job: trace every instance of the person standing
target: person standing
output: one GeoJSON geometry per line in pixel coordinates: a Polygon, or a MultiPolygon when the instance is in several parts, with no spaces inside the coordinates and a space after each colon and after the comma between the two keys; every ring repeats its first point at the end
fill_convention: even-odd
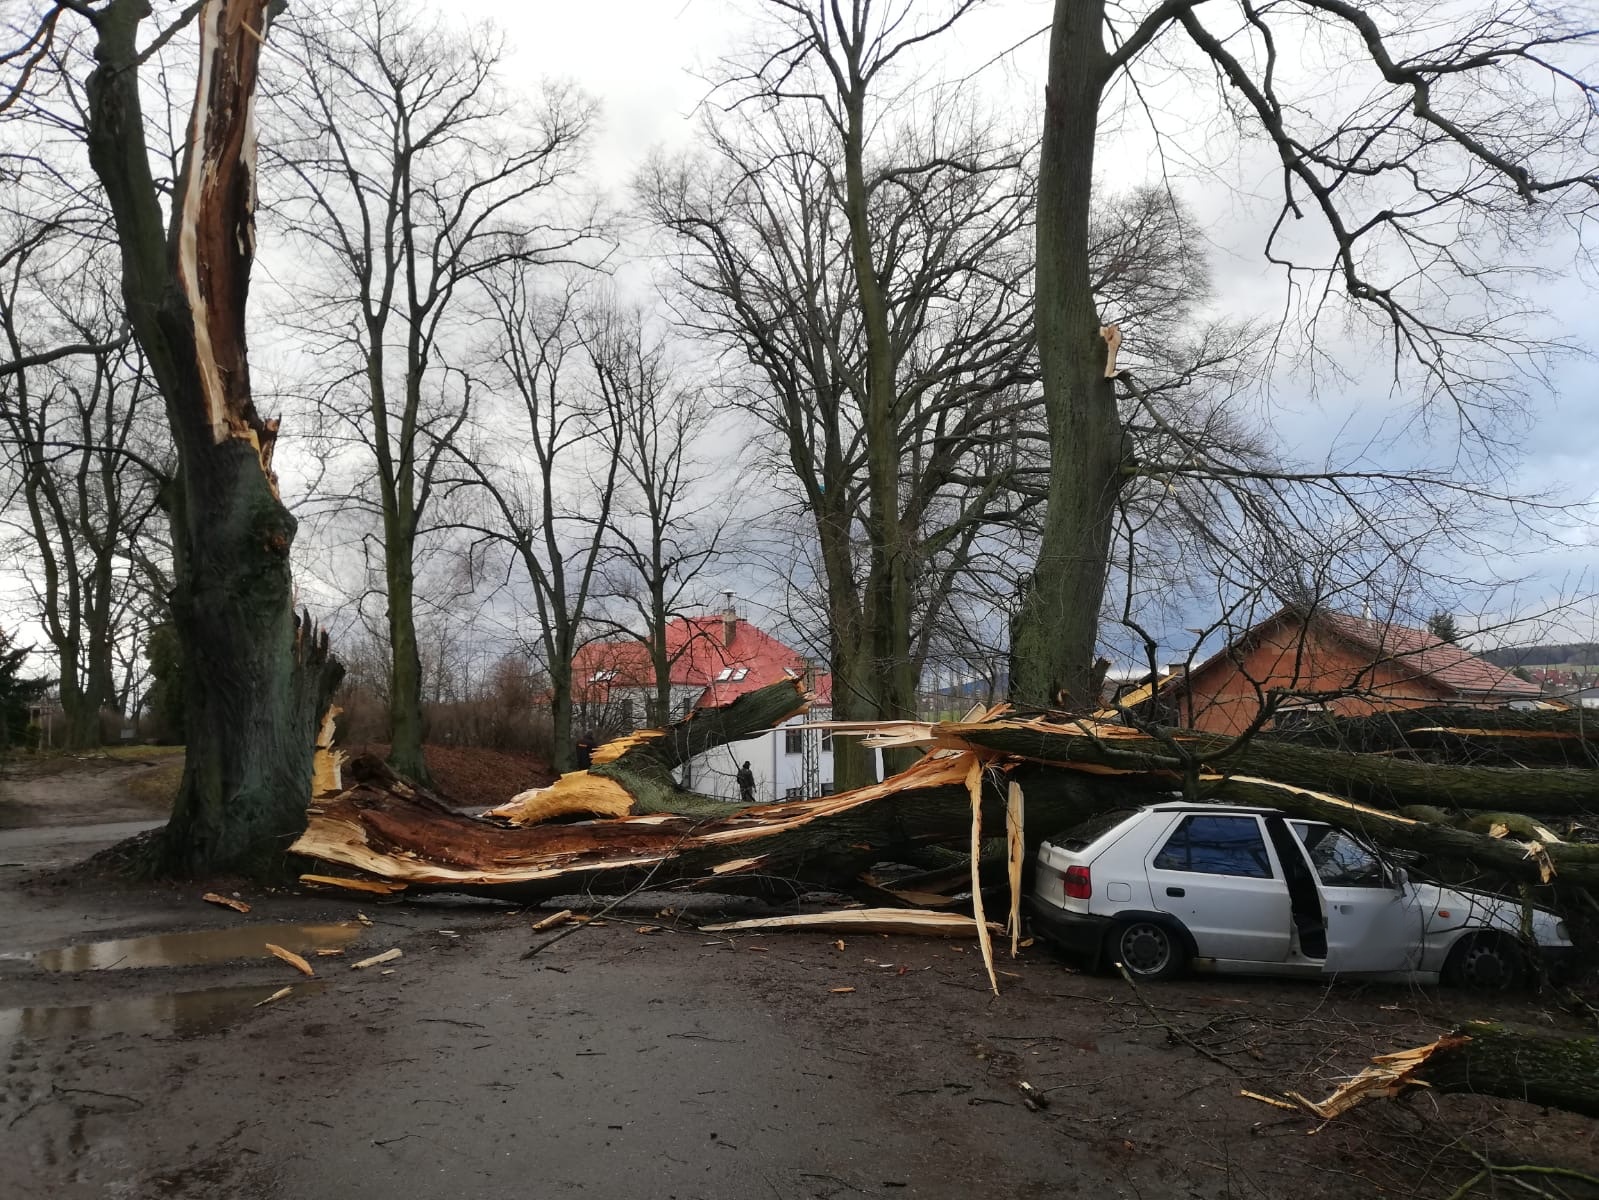
{"type": "Polygon", "coordinates": [[[753,804],[755,781],[750,761],[745,761],[736,773],[736,780],[739,790],[741,804],[753,804]]]}

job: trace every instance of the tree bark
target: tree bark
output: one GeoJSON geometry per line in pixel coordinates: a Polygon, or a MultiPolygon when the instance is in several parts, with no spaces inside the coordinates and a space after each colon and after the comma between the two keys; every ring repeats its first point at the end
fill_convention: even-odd
{"type": "Polygon", "coordinates": [[[1094,151],[1106,56],[1102,38],[1104,0],[1057,0],[1051,33],[1036,225],[1036,325],[1051,457],[1047,507],[1034,570],[1012,629],[1010,697],[1025,705],[1092,710],[1099,700],[1089,687],[1101,605],[1108,575],[1111,535],[1127,454],[1092,291],[1089,252],[1089,219],[1094,180],[1094,151]]]}
{"type": "Polygon", "coordinates": [[[152,866],[179,875],[261,865],[303,828],[317,722],[342,671],[328,653],[327,639],[294,613],[289,557],[296,522],[278,497],[270,463],[277,422],[260,418],[251,399],[245,337],[245,306],[253,248],[255,142],[251,112],[267,0],[207,0],[200,11],[200,66],[184,167],[173,198],[171,230],[164,231],[146,143],[139,97],[137,35],[149,7],[145,0],[113,0],[95,16],[97,66],[87,83],[89,159],[106,192],[122,252],[122,286],[130,322],[163,395],[180,465],[172,512],[174,555],[173,621],[185,662],[188,749],[182,783],[152,866]]]}
{"type": "Polygon", "coordinates": [[[1543,1030],[1485,1022],[1469,1022],[1423,1061],[1411,1075],[1439,1092],[1490,1095],[1599,1118],[1599,1037],[1566,1037],[1543,1030]]]}
{"type": "Polygon", "coordinates": [[[1599,768],[1599,718],[1583,710],[1559,711],[1529,711],[1451,707],[1428,707],[1375,713],[1367,716],[1330,718],[1296,729],[1264,734],[1269,741],[1365,753],[1411,750],[1433,762],[1478,765],[1599,768]]]}
{"type": "Polygon", "coordinates": [[[390,764],[396,772],[425,785],[432,783],[424,759],[424,722],[422,712],[422,673],[414,610],[414,540],[404,518],[390,519],[387,513],[385,523],[389,530],[385,537],[384,552],[388,588],[387,607],[391,661],[390,682],[390,764]]]}

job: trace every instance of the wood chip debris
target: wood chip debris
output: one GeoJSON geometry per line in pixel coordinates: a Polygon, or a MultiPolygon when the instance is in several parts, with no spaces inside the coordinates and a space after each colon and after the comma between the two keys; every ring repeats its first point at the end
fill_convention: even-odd
{"type": "Polygon", "coordinates": [[[368,880],[318,874],[300,874],[299,881],[313,886],[328,887],[379,895],[389,895],[405,891],[409,885],[402,882],[368,880]]]}
{"type": "Polygon", "coordinates": [[[548,915],[533,923],[531,929],[535,932],[541,931],[573,918],[573,909],[563,909],[558,912],[548,915]]]}
{"type": "Polygon", "coordinates": [[[270,943],[265,943],[265,948],[269,953],[292,966],[306,976],[314,976],[315,972],[307,960],[300,955],[281,946],[270,943]]]}
{"type": "Polygon", "coordinates": [[[237,912],[247,914],[252,910],[250,905],[238,899],[224,896],[215,892],[207,892],[200,897],[203,901],[231,909],[237,912]]]}
{"type": "Polygon", "coordinates": [[[352,963],[351,968],[357,970],[396,960],[402,957],[402,951],[396,947],[377,955],[352,963]]]}
{"type": "Polygon", "coordinates": [[[292,986],[286,986],[279,989],[263,999],[255,1003],[252,1007],[260,1007],[277,1001],[289,995],[294,990],[292,986]]]}
{"type": "Polygon", "coordinates": [[[363,925],[369,927],[374,924],[370,918],[363,912],[356,912],[356,920],[363,925]]]}
{"type": "Polygon", "coordinates": [[[845,986],[843,987],[837,987],[830,989],[830,994],[838,995],[851,994],[855,992],[856,988],[852,986],[845,986]]]}
{"type": "Polygon", "coordinates": [[[1290,1102],[1247,1090],[1241,1089],[1238,1094],[1240,1097],[1249,1099],[1275,1107],[1279,1109],[1295,1112],[1302,1111],[1300,1106],[1290,1102]]]}

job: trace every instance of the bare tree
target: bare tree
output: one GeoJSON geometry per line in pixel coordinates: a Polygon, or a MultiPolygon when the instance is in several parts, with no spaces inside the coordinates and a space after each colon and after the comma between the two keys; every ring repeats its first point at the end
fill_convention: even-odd
{"type": "Polygon", "coordinates": [[[34,611],[58,660],[57,683],[66,726],[61,745],[73,749],[99,744],[101,709],[125,709],[139,660],[137,647],[149,619],[165,604],[164,595],[152,592],[143,565],[165,558],[154,532],[163,490],[170,485],[170,465],[155,426],[159,401],[136,348],[120,337],[121,307],[87,245],[75,238],[32,240],[33,222],[18,217],[19,230],[0,281],[0,336],[13,363],[33,363],[0,380],[0,479],[9,475],[14,505],[0,520],[16,529],[16,561],[24,563],[34,611]],[[83,346],[74,354],[49,357],[34,346],[83,346]]]}
{"type": "Polygon", "coordinates": [[[550,680],[554,769],[568,769],[573,745],[573,662],[591,615],[612,522],[613,506],[622,469],[623,415],[602,364],[615,365],[606,341],[604,322],[583,311],[581,291],[573,283],[558,291],[540,290],[541,271],[535,264],[511,261],[485,277],[493,308],[493,339],[480,385],[499,399],[479,413],[480,435],[458,457],[459,476],[484,503],[484,515],[459,514],[453,522],[476,537],[473,556],[483,562],[498,548],[508,577],[524,576],[536,630],[529,641],[538,647],[550,680]]]}
{"type": "Polygon", "coordinates": [[[591,347],[596,377],[617,423],[620,477],[611,510],[602,583],[604,593],[621,611],[614,628],[641,641],[650,662],[654,696],[645,723],[662,726],[671,720],[671,673],[676,660],[690,649],[689,638],[671,647],[667,632],[672,621],[699,607],[699,585],[708,569],[724,555],[731,496],[741,474],[733,455],[735,445],[727,431],[713,429],[715,411],[704,389],[682,385],[665,338],[650,331],[639,309],[602,311],[591,347]],[[731,465],[709,466],[713,453],[731,465]]]}
{"type": "MultiPolygon", "coordinates": [[[[1142,452],[1124,417],[1093,291],[1088,229],[1095,193],[1094,152],[1104,120],[1111,112],[1143,112],[1148,73],[1176,67],[1192,84],[1215,84],[1218,110],[1246,137],[1262,139],[1282,165],[1283,202],[1263,245],[1267,260],[1285,270],[1312,338],[1326,309],[1369,320],[1368,335],[1388,345],[1397,382],[1416,391],[1426,411],[1452,414],[1467,452],[1499,449],[1506,404],[1515,401],[1518,377],[1547,345],[1529,331],[1526,304],[1508,289],[1516,265],[1505,254],[1554,218],[1590,212],[1596,188],[1592,87],[1581,78],[1594,34],[1539,5],[1520,2],[1451,10],[1406,3],[1361,6],[1342,0],[1109,3],[1058,0],[1051,32],[1037,227],[1037,312],[1052,473],[1037,563],[1016,625],[1013,696],[1025,702],[1092,704],[1090,674],[1122,496],[1133,481],[1151,476],[1243,479],[1237,464],[1157,459],[1142,452]],[[1303,237],[1289,237],[1290,217],[1317,220],[1332,249],[1317,261],[1303,237]],[[1315,42],[1318,61],[1343,63],[1339,87],[1328,93],[1321,69],[1290,49],[1315,42]]],[[[1278,484],[1338,488],[1346,473],[1323,470],[1265,473],[1278,484]]]]}
{"type": "MultiPolygon", "coordinates": [[[[957,88],[933,89],[914,114],[898,112],[889,66],[902,52],[944,26],[864,31],[834,21],[833,9],[773,2],[771,44],[724,65],[716,97],[722,111],[704,124],[709,159],[653,164],[638,188],[647,214],[675,240],[677,274],[692,308],[687,323],[743,356],[750,368],[733,398],[767,423],[779,438],[772,460],[794,500],[809,515],[825,597],[835,711],[841,717],[897,717],[914,713],[918,675],[912,627],[935,616],[945,589],[921,586],[941,559],[957,561],[985,523],[1005,519],[1019,502],[1007,471],[975,472],[971,458],[1002,438],[1026,440],[1032,358],[1027,234],[1033,205],[1027,142],[975,107],[957,88]]],[[[862,782],[872,769],[864,750],[841,743],[834,755],[841,788],[862,782]]]]}
{"type": "MultiPolygon", "coordinates": [[[[588,220],[564,221],[554,199],[580,163],[594,107],[570,87],[547,86],[535,101],[507,91],[502,82],[503,39],[484,27],[460,33],[441,16],[427,18],[402,0],[346,0],[329,10],[292,15],[281,34],[300,67],[267,90],[271,119],[280,132],[266,159],[274,169],[270,209],[299,246],[309,249],[320,275],[298,277],[284,312],[319,362],[313,395],[328,427],[339,429],[371,456],[356,472],[375,483],[389,621],[391,763],[399,772],[424,781],[421,666],[416,629],[417,556],[440,467],[469,418],[469,391],[445,366],[461,355],[485,274],[508,264],[547,263],[579,253],[593,232],[588,220]]],[[[371,492],[361,487],[352,498],[370,504],[371,492]]]]}

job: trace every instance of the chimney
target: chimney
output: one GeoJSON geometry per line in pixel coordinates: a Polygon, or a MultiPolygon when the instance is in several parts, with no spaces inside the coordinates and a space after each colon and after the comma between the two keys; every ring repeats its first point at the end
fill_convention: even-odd
{"type": "Polygon", "coordinates": [[[725,648],[731,648],[734,642],[737,629],[738,617],[733,601],[734,594],[732,590],[724,590],[726,602],[722,616],[723,624],[723,644],[725,648]]]}
{"type": "Polygon", "coordinates": [[[1178,676],[1186,674],[1186,663],[1182,662],[1174,662],[1166,664],[1165,671],[1168,676],[1178,676]]]}

